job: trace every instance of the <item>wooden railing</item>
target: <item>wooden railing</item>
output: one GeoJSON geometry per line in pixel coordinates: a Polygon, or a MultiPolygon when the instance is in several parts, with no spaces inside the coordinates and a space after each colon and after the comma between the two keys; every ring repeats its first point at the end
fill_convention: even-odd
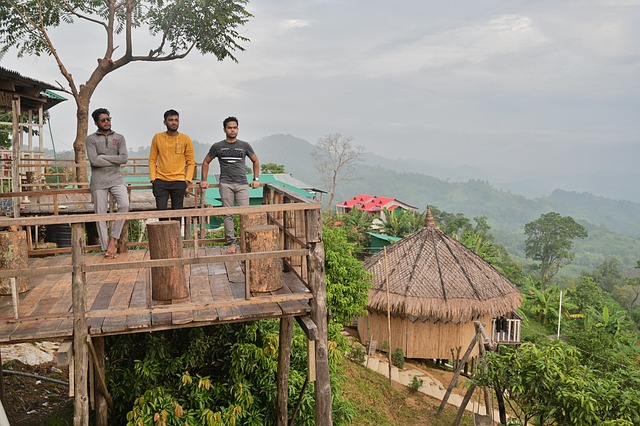
{"type": "MultiPolygon", "coordinates": [[[[79,166],[85,168],[90,172],[91,169],[88,161],[81,165],[76,164],[75,160],[71,159],[31,158],[21,158],[19,166],[20,181],[22,190],[28,191],[33,189],[70,187],[80,188],[88,186],[88,182],[79,182],[77,179],[79,166]],[[32,177],[34,175],[42,178],[45,182],[38,181],[34,183],[32,177]]],[[[148,177],[149,173],[148,158],[129,158],[126,164],[122,166],[122,175],[126,177],[148,177]]],[[[5,179],[11,177],[11,159],[4,159],[2,165],[3,170],[7,172],[5,179]]],[[[196,171],[200,169],[201,164],[196,162],[196,171]]],[[[200,176],[196,173],[195,177],[200,176]]]]}
{"type": "Polygon", "coordinates": [[[494,319],[492,320],[492,336],[491,338],[492,342],[502,344],[517,344],[521,343],[521,318],[510,318],[494,319]]]}

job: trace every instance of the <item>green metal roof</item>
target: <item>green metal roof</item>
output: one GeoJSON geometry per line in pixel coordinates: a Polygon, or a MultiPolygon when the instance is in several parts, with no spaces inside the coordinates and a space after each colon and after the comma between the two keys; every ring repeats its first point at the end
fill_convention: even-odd
{"type": "Polygon", "coordinates": [[[42,94],[53,100],[62,101],[64,101],[68,99],[60,95],[49,90],[44,90],[40,93],[42,94]]]}
{"type": "MultiPolygon", "coordinates": [[[[308,198],[313,198],[314,194],[311,193],[294,186],[285,183],[278,180],[271,174],[260,174],[260,183],[267,183],[273,186],[279,186],[308,198]]],[[[206,192],[206,202],[210,205],[214,207],[222,206],[220,194],[218,188],[208,188],[206,192]]],[[[149,180],[147,176],[125,176],[124,179],[126,183],[140,183],[149,184],[149,180]]],[[[263,187],[257,188],[249,188],[249,197],[253,200],[257,199],[262,200],[263,194],[263,187]]],[[[215,182],[215,176],[211,174],[209,176],[209,182],[215,182]]],[[[249,181],[253,180],[253,175],[247,175],[249,181]]]]}
{"type": "Polygon", "coordinates": [[[388,235],[371,232],[367,232],[367,234],[379,239],[391,242],[391,243],[396,242],[401,240],[402,238],[397,237],[388,235]]]}

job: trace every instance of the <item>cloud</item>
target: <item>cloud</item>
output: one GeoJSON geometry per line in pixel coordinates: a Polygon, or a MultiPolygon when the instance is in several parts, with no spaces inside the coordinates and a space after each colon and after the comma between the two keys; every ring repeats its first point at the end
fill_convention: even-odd
{"type": "Polygon", "coordinates": [[[309,21],[301,19],[288,19],[281,21],[281,22],[279,26],[282,30],[287,31],[298,29],[306,27],[310,25],[309,21]]]}

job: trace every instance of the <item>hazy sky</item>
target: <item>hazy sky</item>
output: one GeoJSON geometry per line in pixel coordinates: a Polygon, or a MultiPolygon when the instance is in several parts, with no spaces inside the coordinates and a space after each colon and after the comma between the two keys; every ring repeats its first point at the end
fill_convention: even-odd
{"type": "MultiPolygon", "coordinates": [[[[93,97],[91,109],[104,106],[112,110],[114,129],[125,134],[130,147],[149,145],[153,134],[163,130],[162,113],[170,107],[181,112],[181,130],[200,142],[209,143],[222,139],[221,120],[230,114],[240,118],[240,137],[250,142],[275,133],[288,133],[315,143],[322,135],[337,132],[351,137],[368,151],[390,158],[418,158],[449,165],[481,164],[498,167],[552,170],[564,167],[588,170],[637,168],[640,128],[640,0],[526,0],[422,1],[270,0],[250,3],[249,9],[254,16],[241,32],[252,41],[245,44],[246,52],[237,52],[238,64],[195,53],[180,62],[130,64],[106,77],[93,97]]],[[[84,22],[52,33],[59,52],[78,83],[85,80],[104,50],[103,35],[84,22]]],[[[1,60],[2,66],[50,83],[63,81],[51,57],[18,59],[10,53],[1,60]]],[[[75,130],[75,106],[72,99],[52,109],[52,128],[58,150],[70,150],[75,130]]],[[[136,33],[137,52],[144,53],[152,46],[144,32],[136,33]]]]}

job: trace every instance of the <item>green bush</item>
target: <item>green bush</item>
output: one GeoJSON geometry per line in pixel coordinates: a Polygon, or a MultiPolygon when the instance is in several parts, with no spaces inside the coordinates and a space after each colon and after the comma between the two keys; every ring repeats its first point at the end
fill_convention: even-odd
{"type": "Polygon", "coordinates": [[[405,361],[403,352],[401,348],[397,348],[392,352],[391,357],[392,364],[400,369],[402,369],[404,366],[405,361]]]}
{"type": "Polygon", "coordinates": [[[418,391],[423,384],[424,380],[416,376],[413,376],[412,380],[407,387],[409,391],[414,392],[418,391]]]}
{"type": "Polygon", "coordinates": [[[348,353],[348,358],[353,361],[357,363],[362,364],[365,362],[365,349],[363,345],[359,343],[355,342],[354,343],[351,347],[348,353]]]}

